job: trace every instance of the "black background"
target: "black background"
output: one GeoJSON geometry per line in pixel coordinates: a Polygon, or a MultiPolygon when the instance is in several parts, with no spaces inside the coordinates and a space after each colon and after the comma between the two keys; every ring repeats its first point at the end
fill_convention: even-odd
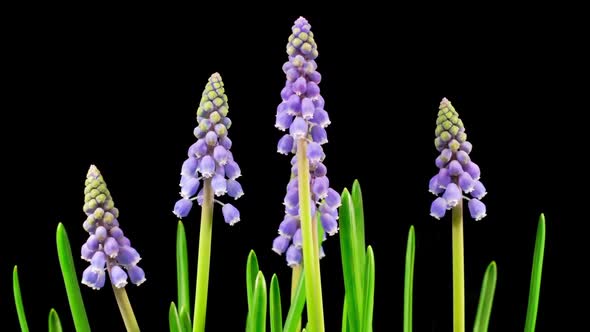
{"type": "MultiPolygon", "coordinates": [[[[471,158],[481,166],[489,217],[481,221],[465,220],[467,327],[473,323],[481,279],[489,261],[497,261],[499,274],[490,331],[520,331],[524,325],[536,224],[541,211],[547,218],[547,243],[537,331],[556,331],[558,324],[575,326],[577,317],[571,312],[573,253],[566,248],[584,220],[583,205],[569,203],[576,190],[587,186],[574,155],[581,115],[587,108],[577,102],[587,91],[583,81],[578,22],[553,11],[474,10],[467,15],[457,11],[390,13],[375,8],[369,15],[351,8],[325,15],[296,10],[279,14],[224,16],[222,5],[213,9],[171,12],[155,7],[142,11],[56,9],[55,13],[24,11],[5,31],[4,92],[2,128],[2,236],[0,256],[1,316],[8,332],[18,327],[9,283],[13,265],[18,264],[26,310],[32,331],[45,329],[49,308],[56,307],[66,330],[73,330],[56,254],[54,232],[58,221],[65,223],[75,255],[86,237],[82,227],[83,182],[89,164],[96,164],[102,172],[121,212],[120,223],[142,256],[148,281],[140,287],[130,286],[128,292],[143,331],[167,331],[169,303],[176,300],[175,245],[176,220],[171,211],[177,196],[180,166],[193,139],[196,104],[211,72],[221,72],[230,101],[232,152],[242,169],[245,196],[237,202],[243,221],[230,229],[215,210],[207,326],[209,331],[243,331],[246,303],[244,278],[248,250],[255,249],[266,278],[277,272],[285,300],[290,285],[290,270],[270,248],[283,212],[281,203],[290,169],[289,158],[276,153],[276,143],[282,133],[274,128],[274,115],[285,79],[280,67],[287,58],[285,47],[292,23],[300,14],[307,15],[318,42],[322,94],[331,118],[326,162],[332,186],[339,191],[359,178],[365,198],[367,243],[374,246],[377,271],[374,326],[376,331],[401,331],[404,254],[408,227],[415,224],[417,240],[414,317],[415,331],[451,331],[452,319],[450,219],[437,221],[428,216],[432,196],[427,189],[428,181],[435,172],[434,123],[440,98],[449,97],[460,114],[474,147],[471,158]]],[[[338,236],[325,243],[327,257],[321,261],[327,331],[339,331],[343,295],[338,236]]],[[[110,288],[96,291],[81,286],[89,318],[96,331],[119,331],[124,329],[110,288]]],[[[194,210],[186,221],[191,253],[191,274],[195,275],[199,209],[194,210]]],[[[87,263],[76,259],[80,273],[87,263]]]]}

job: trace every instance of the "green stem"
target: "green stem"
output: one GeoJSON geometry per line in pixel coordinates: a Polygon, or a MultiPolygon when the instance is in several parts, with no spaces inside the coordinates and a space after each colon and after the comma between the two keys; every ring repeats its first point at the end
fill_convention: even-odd
{"type": "MultiPolygon", "coordinates": [[[[295,305],[293,303],[295,299],[295,296],[300,279],[301,275],[302,269],[301,265],[298,265],[294,267],[293,266],[292,271],[291,296],[290,299],[291,305],[295,305]]],[[[301,330],[301,319],[297,324],[296,332],[300,332],[301,330]]]]}
{"type": "Polygon", "coordinates": [[[139,332],[140,330],[134,314],[128,297],[126,291],[124,287],[118,288],[112,285],[115,297],[120,311],[127,331],[130,332],[139,332]]]}
{"type": "Polygon", "coordinates": [[[308,322],[311,331],[316,332],[324,332],[324,324],[320,268],[319,264],[318,249],[314,247],[316,242],[314,239],[314,230],[315,226],[311,214],[311,195],[310,186],[309,163],[306,155],[307,147],[307,143],[303,138],[297,141],[298,182],[301,225],[302,230],[303,250],[303,259],[305,263],[305,274],[308,322]]]}
{"type": "Polygon", "coordinates": [[[464,286],[464,256],[463,233],[463,205],[461,199],[458,204],[452,210],[452,248],[453,280],[453,318],[454,332],[465,332],[465,315],[464,286]]]}
{"type": "Polygon", "coordinates": [[[211,247],[212,228],[213,208],[213,191],[211,185],[211,179],[204,180],[203,195],[203,199],[200,232],[197,270],[196,293],[195,298],[193,326],[193,332],[203,332],[205,329],[205,323],[207,302],[211,247]]]}

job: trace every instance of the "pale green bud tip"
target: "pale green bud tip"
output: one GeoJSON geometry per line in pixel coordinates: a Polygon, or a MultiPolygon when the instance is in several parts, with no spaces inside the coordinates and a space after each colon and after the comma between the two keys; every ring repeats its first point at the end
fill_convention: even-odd
{"type": "Polygon", "coordinates": [[[87,178],[90,179],[97,179],[101,175],[99,170],[98,169],[95,165],[91,165],[89,168],[87,175],[87,178]]]}

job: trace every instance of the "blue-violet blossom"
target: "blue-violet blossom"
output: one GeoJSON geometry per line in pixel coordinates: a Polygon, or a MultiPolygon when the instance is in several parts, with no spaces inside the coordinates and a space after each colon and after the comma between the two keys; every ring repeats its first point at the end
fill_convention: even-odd
{"type": "Polygon", "coordinates": [[[130,241],[124,234],[120,227],[117,219],[119,215],[118,209],[114,206],[114,202],[103,178],[96,166],[91,165],[87,174],[84,192],[85,196],[83,209],[87,216],[82,226],[90,235],[86,242],[81,249],[81,257],[91,263],[83,272],[82,283],[94,289],[99,289],[104,286],[106,277],[105,270],[109,271],[111,283],[118,288],[124,287],[127,283],[128,276],[132,283],[139,285],[146,280],[144,271],[137,264],[141,258],[139,254],[131,245],[130,241]]]}
{"type": "MultiPolygon", "coordinates": [[[[232,122],[227,115],[229,110],[228,101],[221,77],[218,73],[214,73],[210,78],[203,92],[197,112],[197,119],[198,123],[193,132],[197,140],[188,150],[188,157],[184,162],[181,169],[180,192],[181,199],[176,202],[173,212],[177,217],[182,218],[186,217],[192,208],[194,199],[201,206],[203,198],[203,189],[199,190],[201,180],[211,179],[211,185],[215,196],[221,196],[227,194],[236,200],[244,194],[241,185],[236,179],[241,176],[241,170],[230,151],[232,143],[227,134],[232,122]]],[[[222,213],[226,223],[233,225],[240,220],[240,213],[232,204],[223,204],[222,213]]]]}
{"type": "MultiPolygon", "coordinates": [[[[322,76],[316,71],[317,67],[315,60],[318,55],[317,47],[311,27],[306,19],[301,17],[295,21],[287,46],[287,53],[290,59],[282,66],[287,79],[285,86],[281,92],[282,101],[277,109],[275,127],[282,131],[290,130],[279,140],[277,149],[280,154],[297,154],[297,140],[304,139],[308,141],[307,152],[307,157],[309,161],[312,217],[318,215],[325,233],[332,235],[336,234],[338,230],[338,208],[341,204],[341,199],[339,194],[329,186],[326,167],[323,163],[325,155],[321,146],[328,141],[325,128],[330,124],[328,113],[324,109],[324,100],[320,94],[319,84],[322,76]]],[[[279,254],[286,253],[287,264],[293,267],[302,263],[302,251],[301,228],[299,213],[298,177],[297,156],[291,159],[292,168],[291,177],[284,200],[285,210],[285,217],[279,226],[278,235],[273,242],[273,250],[279,254]]],[[[325,254],[321,248],[321,258],[325,254]]]]}
{"type": "Polygon", "coordinates": [[[472,149],[472,145],[467,139],[464,126],[455,109],[445,97],[440,103],[435,134],[435,147],[441,153],[434,162],[439,169],[439,173],[432,177],[429,184],[429,191],[437,196],[442,193],[442,197],[436,197],[431,206],[431,216],[437,219],[442,218],[448,210],[456,206],[464,198],[463,193],[469,194],[473,197],[468,199],[468,208],[473,219],[480,220],[486,216],[486,205],[480,201],[486,194],[486,190],[480,179],[480,167],[472,161],[469,155],[472,149]]]}

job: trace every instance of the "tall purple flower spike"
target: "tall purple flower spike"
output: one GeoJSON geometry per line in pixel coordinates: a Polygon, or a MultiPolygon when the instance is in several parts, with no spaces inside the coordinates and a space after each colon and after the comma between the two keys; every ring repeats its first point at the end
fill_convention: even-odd
{"type": "MultiPolygon", "coordinates": [[[[186,218],[192,207],[195,199],[200,206],[202,202],[202,188],[199,192],[200,181],[204,179],[211,179],[211,183],[215,196],[221,196],[227,194],[236,200],[244,194],[241,185],[236,179],[241,176],[241,170],[230,151],[232,143],[227,134],[232,122],[227,116],[229,108],[223,82],[219,73],[214,73],[210,78],[203,92],[197,112],[198,125],[194,130],[194,134],[197,140],[188,150],[188,157],[182,165],[180,185],[181,189],[180,193],[181,199],[176,202],[173,212],[179,218],[186,218]]],[[[223,205],[222,213],[227,224],[233,225],[240,220],[239,211],[231,204],[227,203],[223,205]]]]}
{"type": "Polygon", "coordinates": [[[99,289],[104,286],[106,277],[105,269],[109,271],[111,283],[118,288],[125,287],[128,278],[133,283],[140,286],[145,280],[145,273],[137,264],[141,258],[139,254],[131,245],[130,241],[124,234],[120,227],[118,221],[119,211],[115,206],[109,191],[103,178],[96,166],[92,165],[89,169],[85,183],[85,203],[83,209],[87,216],[82,227],[90,234],[88,239],[81,249],[81,255],[84,260],[90,262],[90,266],[85,269],[82,276],[82,283],[94,289],[99,289]]]}
{"type": "MultiPolygon", "coordinates": [[[[312,216],[319,212],[319,218],[326,233],[330,235],[336,234],[338,230],[338,208],[341,204],[340,196],[336,191],[329,187],[329,181],[326,175],[327,169],[323,163],[325,155],[321,146],[328,142],[325,128],[330,124],[328,113],[324,109],[324,100],[320,94],[319,84],[322,76],[316,71],[317,67],[315,60],[318,55],[317,47],[311,27],[305,18],[301,17],[295,21],[287,47],[287,53],[290,59],[282,66],[287,79],[281,94],[282,100],[277,109],[275,126],[282,131],[290,131],[279,140],[277,149],[279,153],[287,155],[296,153],[298,139],[306,139],[308,143],[307,152],[310,168],[310,180],[312,207],[312,216]]],[[[279,236],[273,240],[273,250],[279,254],[286,253],[287,264],[293,267],[302,263],[301,234],[299,212],[298,179],[298,173],[296,157],[292,158],[291,180],[287,186],[287,192],[284,199],[285,210],[286,216],[279,226],[279,236]]]]}
{"type": "Polygon", "coordinates": [[[464,126],[455,109],[447,99],[443,98],[440,103],[435,134],[435,147],[441,153],[434,162],[439,169],[439,173],[432,177],[429,184],[429,191],[437,196],[442,193],[442,197],[436,197],[431,206],[431,216],[437,219],[442,218],[448,210],[454,207],[464,198],[469,199],[468,206],[471,217],[477,221],[486,216],[486,205],[480,201],[486,194],[486,190],[480,179],[480,167],[472,161],[469,156],[473,146],[467,139],[464,126]],[[463,197],[463,193],[470,194],[472,198],[463,197]]]}

